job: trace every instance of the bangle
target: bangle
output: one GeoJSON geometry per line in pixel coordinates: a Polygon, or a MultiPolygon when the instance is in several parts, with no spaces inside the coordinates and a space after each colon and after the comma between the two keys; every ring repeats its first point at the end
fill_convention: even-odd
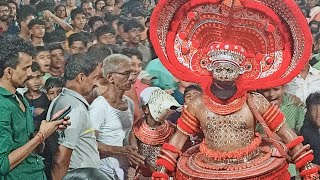
{"type": "Polygon", "coordinates": [[[165,179],[169,179],[169,176],[167,174],[158,172],[154,172],[152,175],[152,179],[156,178],[160,178],[163,179],[161,178],[165,179]]]}
{"type": "Polygon", "coordinates": [[[303,136],[298,136],[298,137],[289,143],[285,145],[288,147],[289,151],[290,150],[294,147],[300,143],[302,143],[304,140],[303,136]]]}
{"type": "Polygon", "coordinates": [[[300,169],[310,162],[314,159],[314,156],[312,154],[308,154],[308,155],[301,159],[295,163],[297,169],[300,169]]]}
{"type": "Polygon", "coordinates": [[[318,172],[318,168],[317,167],[313,167],[313,168],[305,170],[303,170],[300,174],[300,176],[304,177],[305,176],[316,173],[318,172]]]}
{"type": "Polygon", "coordinates": [[[300,155],[301,154],[304,152],[309,150],[310,149],[310,145],[308,144],[304,146],[303,146],[300,150],[293,155],[292,158],[293,161],[297,159],[300,155]]]}
{"type": "Polygon", "coordinates": [[[45,139],[45,137],[43,133],[39,131],[36,135],[40,138],[40,143],[43,143],[45,139]]]}
{"type": "Polygon", "coordinates": [[[162,147],[164,150],[167,150],[173,153],[178,154],[178,156],[181,156],[182,154],[182,152],[175,147],[175,146],[168,143],[164,143],[162,147]]]}

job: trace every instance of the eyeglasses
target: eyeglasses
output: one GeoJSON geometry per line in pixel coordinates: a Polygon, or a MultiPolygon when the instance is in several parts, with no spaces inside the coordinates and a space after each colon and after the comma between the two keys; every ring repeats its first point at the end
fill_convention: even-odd
{"type": "Polygon", "coordinates": [[[128,79],[130,76],[134,76],[135,74],[135,72],[133,71],[128,71],[124,72],[110,72],[113,73],[119,74],[124,76],[128,79]]]}

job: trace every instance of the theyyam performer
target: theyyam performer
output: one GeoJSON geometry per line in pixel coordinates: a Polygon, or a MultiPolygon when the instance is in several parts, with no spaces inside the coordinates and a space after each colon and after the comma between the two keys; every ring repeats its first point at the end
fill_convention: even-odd
{"type": "Polygon", "coordinates": [[[164,144],[157,160],[157,165],[162,166],[161,171],[153,173],[153,179],[168,179],[170,175],[178,179],[224,179],[278,179],[284,180],[291,178],[287,170],[288,162],[294,163],[304,179],[319,179],[318,168],[311,163],[314,157],[309,145],[302,146],[303,137],[297,135],[284,123],[284,116],[276,105],[271,104],[261,95],[253,91],[285,84],[297,75],[310,58],[312,46],[312,38],[305,18],[293,0],[160,0],[152,14],[150,31],[152,42],[156,52],[164,66],[175,76],[185,81],[199,83],[204,90],[204,94],[193,99],[192,103],[185,108],[177,123],[177,130],[169,142],[164,144]],[[180,150],[188,137],[199,131],[203,131],[205,137],[202,143],[191,148],[182,154],[180,150]],[[255,130],[257,122],[261,124],[268,137],[263,139],[255,130]],[[280,137],[281,141],[276,140],[275,135],[280,137]]]}

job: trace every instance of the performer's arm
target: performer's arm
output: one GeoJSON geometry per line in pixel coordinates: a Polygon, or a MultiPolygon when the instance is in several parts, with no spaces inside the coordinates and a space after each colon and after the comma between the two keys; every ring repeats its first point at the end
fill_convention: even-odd
{"type": "Polygon", "coordinates": [[[281,138],[283,142],[285,142],[288,149],[289,149],[292,161],[300,171],[300,175],[306,179],[311,179],[315,177],[319,178],[318,172],[318,168],[311,163],[314,157],[313,152],[310,148],[310,145],[303,146],[302,141],[303,143],[303,136],[297,136],[293,130],[289,128],[285,122],[285,118],[284,114],[280,110],[280,108],[273,104],[268,103],[266,99],[260,96],[256,96],[261,105],[258,109],[262,116],[265,122],[262,126],[267,126],[272,132],[277,134],[281,138]]]}

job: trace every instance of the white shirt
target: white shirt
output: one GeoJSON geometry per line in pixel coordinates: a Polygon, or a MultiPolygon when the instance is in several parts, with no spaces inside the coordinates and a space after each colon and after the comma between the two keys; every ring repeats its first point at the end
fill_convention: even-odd
{"type": "MultiPolygon", "coordinates": [[[[115,146],[125,146],[129,144],[129,136],[132,129],[133,123],[134,111],[133,109],[134,105],[132,100],[128,97],[124,96],[123,100],[127,102],[128,106],[128,110],[124,111],[119,110],[112,107],[103,96],[98,96],[92,103],[90,107],[90,117],[92,121],[95,130],[100,132],[97,138],[97,141],[108,145],[115,146]]],[[[101,169],[109,174],[115,175],[120,179],[125,179],[126,171],[128,167],[128,163],[127,159],[123,156],[117,156],[113,155],[106,158],[102,159],[100,163],[101,169]]]]}
{"type": "Polygon", "coordinates": [[[320,71],[312,67],[310,67],[307,77],[304,79],[299,75],[292,80],[291,82],[286,85],[286,92],[297,96],[298,97],[305,103],[307,98],[310,94],[315,92],[320,91],[320,71]]]}

